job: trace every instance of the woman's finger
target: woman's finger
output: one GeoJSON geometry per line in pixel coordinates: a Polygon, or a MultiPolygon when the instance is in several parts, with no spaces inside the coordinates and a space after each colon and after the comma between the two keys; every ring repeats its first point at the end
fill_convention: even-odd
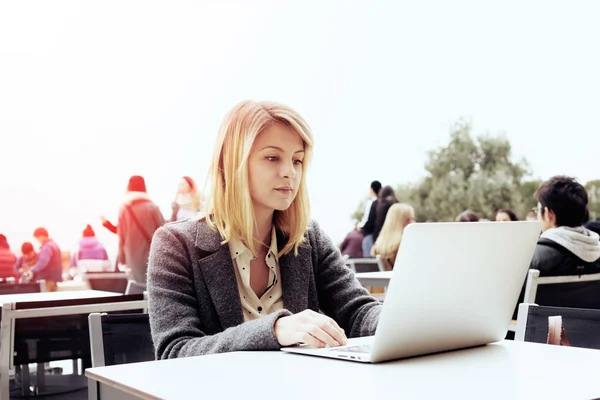
{"type": "Polygon", "coordinates": [[[309,333],[305,331],[299,331],[298,334],[298,339],[297,341],[314,347],[321,348],[325,347],[326,345],[324,342],[315,337],[309,333]]]}
{"type": "Polygon", "coordinates": [[[315,323],[305,325],[303,330],[305,331],[314,337],[330,346],[335,347],[341,345],[337,341],[331,334],[324,330],[316,323],[315,323]]]}

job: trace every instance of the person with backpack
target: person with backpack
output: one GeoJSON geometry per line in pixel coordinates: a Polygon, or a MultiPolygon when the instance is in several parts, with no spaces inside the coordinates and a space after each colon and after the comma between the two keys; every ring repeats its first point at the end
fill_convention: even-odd
{"type": "Polygon", "coordinates": [[[146,275],[150,246],[154,232],[166,222],[159,208],[150,198],[147,192],[145,181],[142,176],[136,175],[129,179],[125,200],[120,209],[118,222],[116,226],[103,218],[103,225],[111,231],[118,234],[119,238],[118,263],[127,266],[131,272],[131,278],[138,283],[146,283],[146,275]]]}

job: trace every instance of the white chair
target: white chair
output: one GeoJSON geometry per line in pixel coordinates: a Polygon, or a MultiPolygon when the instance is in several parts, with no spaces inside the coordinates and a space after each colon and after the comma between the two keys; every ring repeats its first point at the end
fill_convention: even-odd
{"type": "Polygon", "coordinates": [[[122,314],[118,315],[102,313],[92,313],[88,315],[89,326],[92,367],[97,367],[136,362],[151,361],[155,359],[148,313],[122,314]]]}
{"type": "Polygon", "coordinates": [[[136,282],[133,280],[129,280],[127,284],[127,286],[125,292],[126,295],[133,294],[143,294],[147,291],[147,287],[145,283],[140,283],[136,282]]]}
{"type": "Polygon", "coordinates": [[[540,271],[536,269],[530,269],[528,273],[523,303],[535,303],[536,296],[539,284],[540,285],[575,283],[596,281],[600,281],[600,273],[595,274],[581,275],[556,276],[548,277],[540,277],[540,271]]]}

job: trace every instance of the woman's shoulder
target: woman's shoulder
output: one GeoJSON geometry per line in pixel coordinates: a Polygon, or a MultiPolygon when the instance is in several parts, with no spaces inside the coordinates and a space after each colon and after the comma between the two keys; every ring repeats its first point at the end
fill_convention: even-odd
{"type": "Polygon", "coordinates": [[[311,246],[316,246],[320,247],[324,245],[328,246],[332,246],[332,242],[330,238],[317,221],[312,218],[309,222],[306,233],[306,236],[311,246]]]}
{"type": "Polygon", "coordinates": [[[166,236],[170,236],[186,241],[195,241],[198,231],[199,226],[202,224],[206,225],[206,222],[197,220],[195,219],[190,218],[182,220],[169,222],[157,229],[157,235],[166,236]]]}
{"type": "Polygon", "coordinates": [[[184,242],[190,245],[198,245],[206,250],[215,251],[220,245],[220,236],[218,232],[210,227],[204,218],[191,217],[178,221],[168,222],[157,230],[156,235],[163,240],[184,242]]]}

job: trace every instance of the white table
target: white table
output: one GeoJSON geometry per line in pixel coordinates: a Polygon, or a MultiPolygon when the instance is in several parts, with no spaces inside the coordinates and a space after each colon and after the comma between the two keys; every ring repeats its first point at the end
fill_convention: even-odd
{"type": "Polygon", "coordinates": [[[370,286],[387,287],[388,286],[393,274],[393,271],[383,271],[379,272],[374,272],[356,273],[355,276],[363,286],[370,286]]]}
{"type": "Polygon", "coordinates": [[[378,399],[446,398],[467,399],[588,399],[600,396],[600,381],[598,369],[600,362],[600,351],[511,341],[503,341],[495,344],[469,349],[378,364],[366,364],[278,352],[241,352],[87,369],[90,398],[122,400],[129,399],[263,399],[270,397],[289,399],[378,399]]]}

